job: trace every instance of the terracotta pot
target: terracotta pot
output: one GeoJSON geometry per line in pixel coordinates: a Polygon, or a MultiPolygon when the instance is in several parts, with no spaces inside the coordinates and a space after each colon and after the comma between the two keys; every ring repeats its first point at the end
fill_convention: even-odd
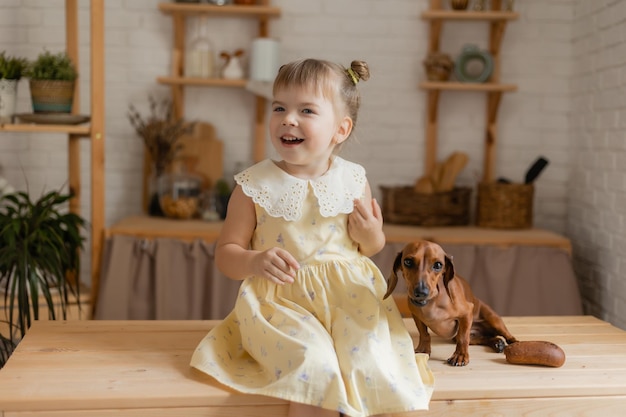
{"type": "Polygon", "coordinates": [[[469,1],[470,0],[450,0],[451,7],[456,10],[463,10],[467,9],[469,1]]]}

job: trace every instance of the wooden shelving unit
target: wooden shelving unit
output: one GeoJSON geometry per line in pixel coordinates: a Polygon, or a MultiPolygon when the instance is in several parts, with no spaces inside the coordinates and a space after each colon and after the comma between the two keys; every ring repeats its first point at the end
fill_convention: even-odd
{"type": "MultiPolygon", "coordinates": [[[[74,197],[70,202],[70,210],[80,215],[81,184],[80,171],[80,140],[86,138],[90,140],[91,194],[91,299],[92,309],[97,299],[97,288],[99,281],[100,258],[104,235],[104,142],[105,138],[104,121],[104,0],[90,0],[90,57],[91,65],[90,84],[90,123],[80,125],[15,124],[0,124],[0,132],[46,133],[67,134],[68,142],[68,181],[70,191],[74,193],[74,197]]],[[[79,63],[78,54],[78,7],[77,0],[65,0],[66,28],[66,51],[74,63],[79,63]]],[[[74,95],[73,113],[80,114],[79,87],[78,82],[74,95]]]]}
{"type": "MultiPolygon", "coordinates": [[[[160,3],[158,7],[160,11],[171,16],[173,20],[173,34],[174,38],[172,54],[172,74],[167,77],[158,77],[157,82],[171,86],[174,111],[175,116],[182,117],[184,114],[184,89],[189,86],[206,87],[225,87],[244,88],[247,80],[229,80],[217,78],[204,79],[200,78],[184,78],[184,58],[186,39],[186,19],[191,16],[229,17],[254,19],[258,21],[258,37],[269,37],[269,19],[280,16],[280,8],[269,6],[269,0],[261,0],[259,5],[242,6],[234,5],[217,6],[208,4],[160,3]]],[[[257,162],[265,158],[265,113],[266,99],[257,95],[256,101],[255,124],[253,143],[253,160],[257,162]]]]}
{"type": "Polygon", "coordinates": [[[502,93],[516,91],[518,86],[511,84],[501,84],[499,71],[500,65],[500,48],[507,22],[519,18],[519,14],[515,12],[502,10],[502,0],[491,0],[491,10],[485,11],[471,11],[443,10],[441,0],[430,0],[430,9],[422,13],[421,18],[430,22],[429,53],[440,52],[440,39],[444,21],[479,21],[488,22],[490,26],[489,39],[489,51],[493,57],[494,65],[494,71],[488,83],[434,82],[429,81],[421,83],[419,87],[427,91],[427,111],[425,136],[426,140],[425,149],[425,175],[430,175],[434,168],[437,158],[438,110],[440,91],[479,92],[484,92],[487,96],[485,141],[484,145],[483,182],[493,181],[494,176],[495,154],[497,142],[497,115],[502,93]]]}

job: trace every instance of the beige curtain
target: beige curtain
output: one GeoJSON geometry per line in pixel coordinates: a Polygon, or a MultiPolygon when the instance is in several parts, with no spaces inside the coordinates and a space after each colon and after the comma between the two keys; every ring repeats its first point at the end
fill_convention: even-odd
{"type": "Polygon", "coordinates": [[[152,319],[167,320],[190,319],[223,319],[233,307],[240,282],[231,280],[219,273],[214,265],[214,245],[198,240],[191,243],[173,239],[161,239],[147,240],[124,236],[115,236],[107,240],[104,250],[99,297],[95,319],[152,319]]]}
{"type": "MultiPolygon", "coordinates": [[[[240,282],[231,280],[219,273],[214,265],[214,245],[198,240],[192,243],[171,239],[146,240],[127,236],[113,236],[107,240],[104,250],[99,297],[95,319],[155,319],[166,320],[189,319],[223,319],[233,308],[240,282]]],[[[574,315],[583,314],[578,287],[569,256],[565,251],[555,248],[519,246],[507,247],[463,245],[443,245],[445,250],[452,255],[456,271],[469,281],[475,294],[494,308],[500,315],[509,316],[542,315],[574,315]]],[[[389,275],[396,255],[404,245],[399,243],[390,243],[373,258],[385,277],[389,275]]],[[[395,293],[403,293],[405,288],[401,279],[395,293]]]]}

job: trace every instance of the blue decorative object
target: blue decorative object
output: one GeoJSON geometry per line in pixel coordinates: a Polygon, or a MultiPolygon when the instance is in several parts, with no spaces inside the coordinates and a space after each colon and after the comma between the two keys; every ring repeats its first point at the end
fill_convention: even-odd
{"type": "Polygon", "coordinates": [[[468,44],[464,46],[461,53],[457,58],[454,68],[456,78],[460,81],[464,82],[483,83],[487,81],[492,75],[494,67],[492,55],[487,51],[481,50],[475,45],[468,44]],[[482,70],[479,74],[469,73],[467,69],[468,64],[473,61],[480,61],[482,64],[482,70]]]}

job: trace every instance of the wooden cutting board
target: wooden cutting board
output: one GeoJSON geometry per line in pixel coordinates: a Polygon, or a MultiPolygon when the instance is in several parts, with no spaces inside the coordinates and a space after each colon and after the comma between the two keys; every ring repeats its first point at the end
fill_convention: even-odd
{"type": "MultiPolygon", "coordinates": [[[[190,172],[200,176],[203,180],[203,189],[207,189],[213,187],[218,180],[223,177],[223,143],[216,136],[214,126],[208,123],[197,122],[193,132],[188,135],[182,136],[179,140],[182,148],[179,152],[177,157],[168,169],[169,172],[190,172]]],[[[149,194],[151,170],[152,163],[150,155],[146,150],[144,161],[143,201],[144,211],[148,213],[148,208],[151,196],[149,194]]]]}
{"type": "Polygon", "coordinates": [[[208,123],[198,122],[192,134],[181,137],[179,141],[182,147],[170,168],[170,172],[189,172],[203,177],[203,188],[212,188],[218,180],[223,177],[223,143],[216,136],[214,126],[208,123]]]}

